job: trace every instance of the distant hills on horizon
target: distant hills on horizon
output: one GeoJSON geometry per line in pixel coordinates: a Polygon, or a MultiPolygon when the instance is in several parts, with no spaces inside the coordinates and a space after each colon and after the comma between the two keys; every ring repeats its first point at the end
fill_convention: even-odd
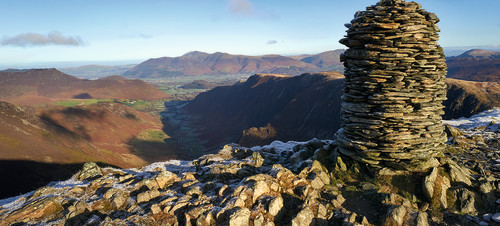
{"type": "Polygon", "coordinates": [[[448,67],[448,72],[447,77],[452,78],[471,81],[488,82],[500,82],[500,52],[484,50],[482,49],[472,49],[458,56],[454,57],[449,57],[446,62],[448,67]]]}
{"type": "MultiPolygon", "coordinates": [[[[258,73],[270,73],[275,74],[298,75],[305,73],[313,73],[325,71],[332,71],[343,72],[343,65],[340,61],[340,54],[345,50],[339,49],[316,54],[305,54],[288,56],[276,55],[251,56],[245,55],[235,55],[221,52],[211,53],[196,51],[189,52],[179,57],[168,57],[152,58],[139,64],[131,64],[115,66],[93,64],[69,68],[59,68],[58,70],[79,78],[90,79],[96,79],[114,75],[121,75],[128,78],[151,79],[158,79],[182,76],[215,75],[252,75],[258,73]]],[[[447,57],[448,71],[447,77],[473,81],[497,81],[500,77],[500,52],[482,49],[472,49],[455,56],[447,57]]],[[[8,69],[12,71],[17,69],[8,69]]]]}
{"type": "Polygon", "coordinates": [[[53,102],[58,100],[71,99],[90,99],[94,98],[107,99],[130,99],[153,100],[161,99],[168,96],[153,86],[139,79],[127,79],[120,76],[111,76],[94,80],[81,79],[61,72],[55,69],[37,69],[21,70],[11,69],[9,70],[0,71],[0,100],[16,104],[24,104],[28,105],[53,102]]]}
{"type": "Polygon", "coordinates": [[[301,55],[293,56],[271,55],[256,56],[240,55],[234,55],[226,53],[218,52],[210,54],[208,53],[197,51],[190,52],[178,57],[167,57],[155,58],[145,61],[124,73],[123,76],[129,78],[164,78],[189,75],[213,75],[242,74],[269,73],[295,75],[310,72],[316,72],[342,69],[342,64],[340,61],[340,54],[345,51],[340,49],[325,52],[313,55],[301,55]]]}

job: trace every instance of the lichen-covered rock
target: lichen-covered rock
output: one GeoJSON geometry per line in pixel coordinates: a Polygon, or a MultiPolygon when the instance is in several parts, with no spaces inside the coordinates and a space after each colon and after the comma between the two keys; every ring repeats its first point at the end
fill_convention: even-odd
{"type": "Polygon", "coordinates": [[[76,178],[79,180],[84,180],[93,178],[97,177],[102,176],[102,172],[101,169],[96,163],[92,162],[88,162],[83,165],[83,169],[76,175],[76,178]]]}
{"type": "Polygon", "coordinates": [[[273,217],[277,215],[281,210],[283,207],[283,198],[280,196],[278,196],[271,201],[269,205],[268,211],[273,217]]]}
{"type": "Polygon", "coordinates": [[[407,211],[405,207],[403,206],[394,206],[388,210],[386,218],[384,224],[390,226],[390,225],[401,226],[403,225],[407,211]]]}
{"type": "Polygon", "coordinates": [[[466,214],[475,214],[477,213],[476,204],[476,195],[474,192],[470,191],[467,189],[462,188],[455,191],[458,201],[458,207],[460,212],[466,214]]]}
{"type": "MultiPolygon", "coordinates": [[[[387,168],[374,172],[387,180],[370,177],[363,165],[335,152],[335,142],[314,140],[309,142],[275,142],[269,146],[248,148],[232,146],[218,153],[201,157],[194,161],[172,161],[155,163],[140,169],[121,169],[101,168],[102,175],[92,179],[77,180],[76,176],[67,181],[55,182],[33,192],[7,200],[0,200],[0,225],[19,224],[34,225],[38,224],[71,225],[99,224],[108,225],[222,225],[236,224],[261,225],[311,225],[345,224],[350,225],[379,225],[385,223],[387,209],[391,209],[392,221],[399,222],[404,211],[404,223],[424,222],[425,214],[417,211],[426,211],[428,224],[453,224],[454,219],[443,215],[445,205],[433,206],[422,202],[434,203],[423,196],[416,197],[401,190],[394,190],[394,183],[400,187],[413,186],[420,188],[426,176],[437,173],[432,193],[440,195],[436,201],[441,204],[442,199],[451,201],[449,208],[462,205],[467,212],[471,201],[466,194],[463,199],[457,192],[448,192],[450,197],[446,196],[446,188],[451,185],[444,174],[449,173],[448,162],[452,159],[438,158],[444,164],[436,168],[435,173],[400,171],[387,168]],[[345,171],[336,171],[323,165],[323,161],[314,158],[314,151],[327,146],[333,161],[337,156],[344,159],[345,171]],[[291,156],[299,151],[303,160],[293,160],[282,156],[291,156]],[[255,155],[264,159],[259,167],[255,166],[255,155]]],[[[474,195],[475,211],[482,214],[483,193],[493,194],[495,202],[499,183],[495,176],[481,177],[478,187],[467,188],[465,184],[454,182],[451,191],[464,190],[482,192],[474,195]]],[[[460,218],[460,222],[469,222],[475,219],[460,218]]]]}
{"type": "Polygon", "coordinates": [[[428,218],[428,214],[425,212],[419,212],[415,223],[416,225],[417,226],[429,226],[428,218]]]}
{"type": "Polygon", "coordinates": [[[248,226],[249,224],[250,216],[251,212],[249,209],[245,208],[242,208],[237,210],[230,216],[229,225],[232,226],[248,226]]]}
{"type": "Polygon", "coordinates": [[[43,220],[47,218],[53,217],[63,211],[62,203],[63,199],[57,196],[49,196],[47,197],[42,197],[34,200],[26,205],[23,206],[19,209],[10,213],[5,219],[1,220],[1,225],[8,225],[16,223],[21,223],[34,222],[43,220]]]}
{"type": "Polygon", "coordinates": [[[314,213],[313,212],[310,208],[306,207],[299,212],[292,221],[292,226],[311,225],[312,222],[314,217],[314,213]]]}

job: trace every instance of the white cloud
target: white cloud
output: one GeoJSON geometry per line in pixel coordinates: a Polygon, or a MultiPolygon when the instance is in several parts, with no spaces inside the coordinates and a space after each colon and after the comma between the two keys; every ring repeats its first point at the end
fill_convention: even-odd
{"type": "Polygon", "coordinates": [[[278,41],[276,40],[270,40],[265,43],[268,45],[273,45],[278,43],[278,41]]]}
{"type": "Polygon", "coordinates": [[[0,44],[3,46],[15,46],[19,47],[36,46],[57,45],[78,46],[84,45],[84,44],[81,38],[77,36],[73,37],[74,36],[64,36],[61,32],[57,31],[51,31],[48,35],[44,35],[37,33],[25,33],[21,34],[11,37],[4,37],[0,44]]]}
{"type": "Polygon", "coordinates": [[[238,15],[253,15],[256,13],[252,3],[248,0],[229,0],[229,9],[233,14],[238,15]]]}

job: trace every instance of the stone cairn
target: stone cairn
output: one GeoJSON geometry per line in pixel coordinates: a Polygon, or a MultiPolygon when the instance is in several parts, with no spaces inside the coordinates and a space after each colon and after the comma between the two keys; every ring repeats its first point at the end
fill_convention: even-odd
{"type": "Polygon", "coordinates": [[[439,164],[434,157],[442,150],[447,139],[442,124],[443,107],[442,101],[446,99],[445,81],[446,67],[443,50],[437,43],[439,29],[436,24],[439,20],[435,14],[427,12],[417,3],[400,0],[382,0],[375,5],[367,7],[365,11],[357,12],[350,24],[344,24],[348,28],[347,35],[339,42],[349,47],[341,57],[345,67],[345,88],[342,98],[343,102],[341,111],[342,127],[335,135],[340,152],[356,160],[378,168],[387,167],[415,171],[423,170],[439,164]]]}

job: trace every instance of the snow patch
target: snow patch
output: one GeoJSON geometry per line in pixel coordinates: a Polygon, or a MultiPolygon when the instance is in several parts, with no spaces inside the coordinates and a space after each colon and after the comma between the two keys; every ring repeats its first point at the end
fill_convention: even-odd
{"type": "Polygon", "coordinates": [[[34,191],[28,193],[14,197],[8,198],[1,200],[0,201],[0,209],[5,209],[9,212],[13,211],[22,207],[27,198],[28,197],[33,195],[34,193],[34,191]]]}
{"type": "Polygon", "coordinates": [[[486,127],[486,130],[493,132],[500,132],[500,108],[493,108],[495,109],[488,110],[480,113],[469,118],[465,118],[463,117],[458,119],[450,120],[443,120],[443,123],[459,128],[463,130],[470,131],[475,129],[479,127],[486,127]]]}

